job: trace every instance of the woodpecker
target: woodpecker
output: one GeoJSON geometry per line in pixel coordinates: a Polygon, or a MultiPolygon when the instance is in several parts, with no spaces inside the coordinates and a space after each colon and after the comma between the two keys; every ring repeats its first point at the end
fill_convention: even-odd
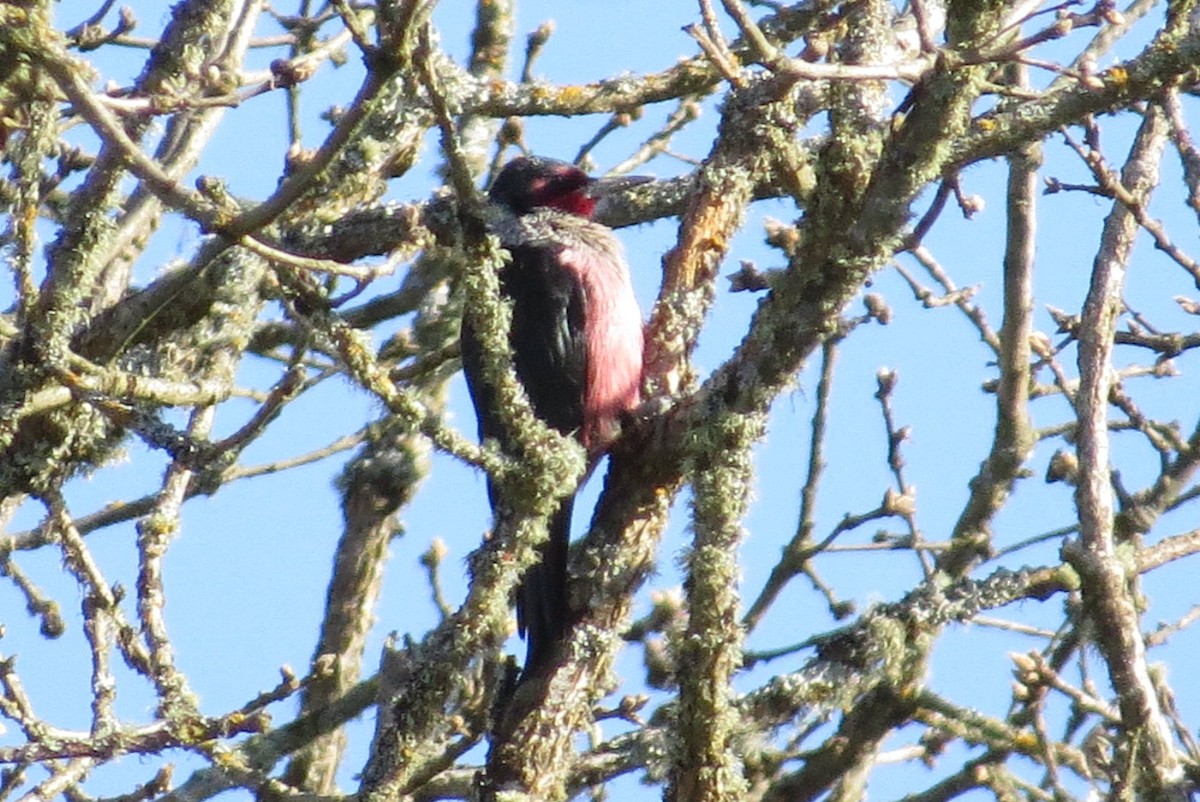
{"type": "MultiPolygon", "coordinates": [[[[506,164],[490,187],[488,199],[505,213],[496,229],[511,259],[500,271],[501,292],[512,302],[510,341],[516,376],[525,389],[536,416],[561,433],[577,438],[587,451],[589,475],[619,433],[620,417],[638,405],[643,361],[643,323],[620,242],[610,229],[590,219],[601,197],[652,179],[636,178],[595,179],[569,163],[538,157],[517,157],[506,164]]],[[[538,560],[523,577],[517,596],[518,629],[527,642],[525,675],[541,669],[568,627],[567,560],[574,495],[567,496],[548,522],[548,537],[538,560]]],[[[497,410],[494,390],[483,379],[481,346],[466,318],[460,335],[463,369],[477,416],[480,440],[493,438],[505,449],[511,440],[497,410]]],[[[489,480],[489,495],[494,517],[503,503],[489,480]]]]}

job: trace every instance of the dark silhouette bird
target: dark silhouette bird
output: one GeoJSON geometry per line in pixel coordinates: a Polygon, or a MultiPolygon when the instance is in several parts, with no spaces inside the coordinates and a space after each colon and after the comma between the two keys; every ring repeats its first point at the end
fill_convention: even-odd
{"type": "MultiPolygon", "coordinates": [[[[589,475],[619,432],[621,416],[637,406],[642,372],[643,324],[621,245],[610,229],[590,219],[602,196],[651,179],[642,178],[594,179],[569,163],[537,157],[517,157],[502,169],[489,191],[489,200],[510,213],[495,227],[512,260],[500,270],[501,291],[512,303],[510,338],[516,376],[525,389],[536,415],[559,432],[576,437],[587,450],[589,475]]],[[[568,627],[567,558],[574,495],[566,497],[548,522],[549,537],[536,564],[524,576],[517,595],[518,628],[527,641],[526,675],[541,669],[568,627]]],[[[504,449],[512,441],[497,410],[495,391],[484,379],[479,341],[466,319],[462,327],[461,349],[464,372],[477,415],[481,439],[495,438],[504,449]]],[[[490,481],[489,496],[495,515],[504,504],[490,481]]]]}

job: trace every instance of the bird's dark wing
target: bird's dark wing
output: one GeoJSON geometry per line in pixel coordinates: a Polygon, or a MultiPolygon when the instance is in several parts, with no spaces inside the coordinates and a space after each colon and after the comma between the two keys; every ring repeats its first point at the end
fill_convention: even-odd
{"type": "MultiPolygon", "coordinates": [[[[531,244],[509,248],[513,259],[501,272],[501,290],[513,303],[510,342],[513,350],[517,377],[524,387],[536,415],[564,435],[576,432],[582,426],[587,372],[587,359],[584,326],[585,314],[583,289],[576,276],[557,260],[559,249],[549,245],[531,244]]],[[[497,405],[494,391],[483,379],[481,349],[468,320],[464,319],[461,341],[463,368],[478,418],[480,438],[496,438],[504,446],[510,440],[496,411],[497,405]]]]}
{"type": "Polygon", "coordinates": [[[527,391],[536,415],[563,434],[575,433],[583,424],[587,371],[584,323],[585,319],[585,300],[582,286],[574,272],[563,266],[559,259],[560,248],[547,245],[527,245],[512,249],[512,260],[501,275],[503,291],[514,300],[511,337],[517,376],[527,391]]]}
{"type": "MultiPolygon", "coordinates": [[[[537,416],[564,435],[578,432],[583,424],[587,369],[584,323],[586,298],[578,278],[560,261],[561,249],[549,244],[533,243],[509,248],[512,258],[501,274],[501,289],[513,304],[510,340],[513,349],[516,375],[526,391],[537,416]]],[[[527,638],[526,671],[533,670],[549,653],[550,646],[565,632],[567,620],[566,568],[572,500],[569,496],[549,521],[549,537],[540,560],[526,575],[517,596],[518,627],[527,638]]],[[[461,347],[464,371],[478,418],[480,438],[495,438],[505,447],[510,440],[497,409],[494,390],[482,379],[482,354],[470,325],[464,322],[461,347]]],[[[494,508],[498,503],[493,486],[488,485],[494,508]]]]}

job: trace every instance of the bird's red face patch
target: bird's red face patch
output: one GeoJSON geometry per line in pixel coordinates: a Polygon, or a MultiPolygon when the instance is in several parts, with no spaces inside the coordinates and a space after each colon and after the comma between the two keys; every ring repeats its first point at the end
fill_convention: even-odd
{"type": "Polygon", "coordinates": [[[576,191],[555,197],[545,205],[585,218],[591,218],[596,206],[596,199],[586,195],[581,189],[576,191]]]}
{"type": "Polygon", "coordinates": [[[573,168],[568,168],[547,176],[539,176],[531,182],[530,190],[536,206],[552,208],[585,218],[590,218],[598,202],[585,191],[591,180],[585,173],[573,168]]]}

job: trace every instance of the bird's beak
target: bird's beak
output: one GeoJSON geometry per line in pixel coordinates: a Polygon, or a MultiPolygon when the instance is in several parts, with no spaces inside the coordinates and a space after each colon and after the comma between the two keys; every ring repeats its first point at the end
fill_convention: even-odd
{"type": "Polygon", "coordinates": [[[604,177],[592,180],[584,189],[584,193],[589,197],[598,200],[615,194],[619,194],[636,186],[651,182],[656,179],[649,176],[615,176],[613,177],[604,177]]]}

